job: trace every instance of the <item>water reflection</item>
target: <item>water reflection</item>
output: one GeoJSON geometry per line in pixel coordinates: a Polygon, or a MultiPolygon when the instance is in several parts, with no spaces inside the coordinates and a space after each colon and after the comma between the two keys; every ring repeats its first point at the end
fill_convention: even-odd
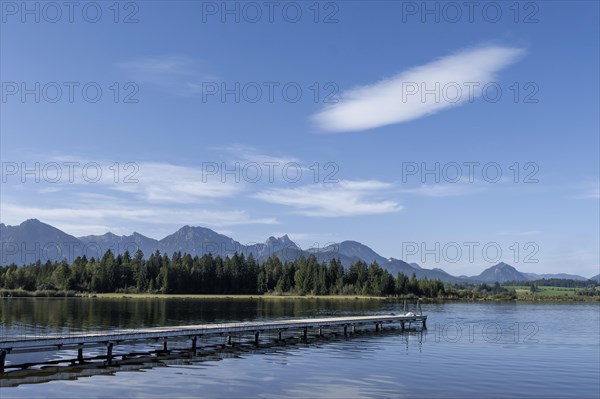
{"type": "MultiPolygon", "coordinates": [[[[88,351],[85,364],[76,363],[76,350],[66,350],[48,355],[45,360],[57,364],[37,366],[21,370],[13,370],[0,375],[0,387],[14,387],[24,384],[33,384],[61,380],[71,380],[98,375],[112,375],[117,372],[138,371],[155,367],[168,366],[196,365],[200,362],[215,361],[231,358],[239,358],[258,354],[267,356],[267,361],[276,365],[287,365],[286,361],[298,349],[324,350],[331,344],[343,345],[347,350],[335,353],[332,359],[351,359],[357,356],[368,356],[367,346],[386,337],[405,341],[407,353],[410,345],[418,344],[418,351],[422,350],[423,337],[427,331],[407,331],[401,332],[397,329],[389,328],[377,332],[367,329],[358,329],[356,334],[345,337],[334,330],[325,331],[325,336],[318,338],[313,336],[306,342],[300,338],[299,334],[288,336],[283,342],[276,340],[274,334],[262,340],[259,347],[252,346],[250,337],[237,337],[235,347],[224,347],[219,336],[205,337],[196,353],[192,353],[182,340],[174,341],[174,349],[167,354],[157,351],[158,347],[147,344],[121,345],[114,355],[116,359],[111,366],[107,366],[105,361],[97,361],[103,357],[101,349],[88,351]]],[[[20,365],[25,357],[31,357],[31,362],[40,361],[40,353],[34,354],[20,354],[20,365]]]]}
{"type": "Polygon", "coordinates": [[[381,311],[381,301],[358,299],[341,300],[319,299],[201,299],[131,299],[121,298],[109,299],[87,298],[12,298],[0,300],[0,325],[3,336],[29,333],[33,334],[40,329],[42,333],[64,329],[76,330],[101,329],[111,329],[209,323],[231,321],[245,321],[259,319],[270,319],[288,317],[306,317],[351,314],[366,314],[381,311]]]}

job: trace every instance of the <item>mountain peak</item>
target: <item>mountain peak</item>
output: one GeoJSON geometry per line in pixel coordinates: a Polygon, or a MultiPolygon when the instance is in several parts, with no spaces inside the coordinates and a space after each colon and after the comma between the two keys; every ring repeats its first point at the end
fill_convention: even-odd
{"type": "Polygon", "coordinates": [[[266,240],[265,245],[269,247],[277,247],[288,248],[290,247],[295,248],[299,248],[289,237],[287,234],[283,235],[283,236],[276,238],[273,236],[271,236],[266,240]]]}
{"type": "Polygon", "coordinates": [[[508,264],[503,262],[501,262],[497,264],[492,266],[487,269],[486,270],[503,271],[515,272],[520,273],[516,268],[511,265],[508,264]]]}
{"type": "Polygon", "coordinates": [[[33,219],[28,219],[23,222],[17,227],[25,229],[28,231],[38,231],[36,232],[46,231],[59,232],[65,234],[59,229],[49,224],[42,222],[38,219],[32,218],[33,219]]]}
{"type": "Polygon", "coordinates": [[[30,225],[43,224],[41,225],[45,224],[43,223],[39,220],[35,218],[31,218],[24,221],[19,225],[24,227],[30,225]]]}
{"type": "Polygon", "coordinates": [[[508,281],[528,281],[532,279],[531,277],[519,271],[512,266],[503,262],[501,262],[484,270],[480,275],[473,277],[474,280],[486,282],[498,282],[502,283],[508,281]]]}
{"type": "Polygon", "coordinates": [[[180,234],[178,235],[184,234],[188,236],[191,236],[195,234],[219,234],[212,230],[204,227],[185,225],[178,230],[173,234],[180,234]]]}
{"type": "Polygon", "coordinates": [[[351,240],[347,240],[335,245],[337,250],[339,254],[346,256],[352,259],[358,259],[362,260],[368,264],[376,262],[380,265],[386,264],[388,260],[377,253],[369,247],[359,242],[351,240]]]}

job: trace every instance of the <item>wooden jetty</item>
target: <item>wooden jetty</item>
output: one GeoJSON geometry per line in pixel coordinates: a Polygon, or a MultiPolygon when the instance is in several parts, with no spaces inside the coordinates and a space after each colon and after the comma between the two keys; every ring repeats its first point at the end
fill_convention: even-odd
{"type": "Polygon", "coordinates": [[[112,365],[114,356],[113,351],[114,347],[127,343],[162,340],[163,346],[162,352],[169,352],[168,345],[169,340],[191,339],[190,351],[195,354],[198,349],[197,344],[198,337],[224,336],[226,345],[233,345],[233,336],[250,335],[252,344],[258,346],[261,333],[276,334],[278,340],[283,340],[285,336],[300,335],[301,339],[307,340],[309,331],[319,337],[323,335],[324,329],[337,329],[345,335],[356,332],[356,328],[373,328],[376,332],[382,330],[385,325],[397,326],[400,331],[404,331],[406,324],[413,325],[426,329],[427,315],[407,313],[402,315],[376,315],[277,320],[271,321],[255,321],[230,323],[159,327],[119,330],[100,333],[90,332],[63,334],[51,334],[41,337],[24,335],[17,338],[0,341],[0,373],[4,373],[5,368],[27,368],[33,364],[19,365],[13,364],[5,365],[7,354],[59,350],[69,348],[78,348],[77,358],[71,361],[84,364],[84,346],[106,346],[106,356],[101,357],[106,360],[106,365],[112,365]]]}

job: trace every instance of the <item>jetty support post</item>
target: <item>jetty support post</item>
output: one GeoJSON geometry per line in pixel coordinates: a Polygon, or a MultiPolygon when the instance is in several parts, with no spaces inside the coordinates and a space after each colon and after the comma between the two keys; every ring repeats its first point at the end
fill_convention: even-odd
{"type": "Polygon", "coordinates": [[[380,331],[380,325],[377,321],[375,324],[375,331],[378,332],[380,331]]]}
{"type": "Polygon", "coordinates": [[[356,326],[353,322],[352,327],[352,334],[356,334],[356,326]]]}
{"type": "Polygon", "coordinates": [[[281,341],[282,339],[282,330],[278,330],[278,341],[281,341]]]}
{"type": "Polygon", "coordinates": [[[427,329],[426,322],[426,317],[423,317],[422,320],[422,329],[425,330],[427,329]]]}
{"type": "Polygon", "coordinates": [[[0,373],[4,373],[6,356],[7,352],[6,350],[0,350],[0,373]]]}
{"type": "Polygon", "coordinates": [[[404,321],[400,321],[400,330],[401,332],[405,331],[405,323],[404,321]]]}
{"type": "Polygon", "coordinates": [[[165,335],[165,337],[163,337],[163,352],[168,352],[168,339],[165,335]]]}
{"type": "Polygon", "coordinates": [[[193,336],[192,339],[192,346],[191,350],[193,355],[195,355],[197,351],[197,336],[193,336]]]}
{"type": "Polygon", "coordinates": [[[306,341],[308,337],[307,335],[308,333],[307,334],[307,330],[306,326],[303,330],[303,340],[305,340],[306,341]]]}
{"type": "Polygon", "coordinates": [[[345,325],[344,326],[344,336],[347,336],[348,335],[347,331],[347,327],[349,326],[345,325]]]}
{"type": "Polygon", "coordinates": [[[83,344],[79,343],[81,344],[78,344],[78,350],[77,361],[79,364],[83,364],[83,344]]]}
{"type": "Polygon", "coordinates": [[[321,337],[323,336],[322,331],[322,327],[319,327],[318,330],[318,336],[321,337]]]}
{"type": "Polygon", "coordinates": [[[110,366],[112,365],[112,360],[113,356],[112,352],[113,350],[113,344],[112,342],[108,342],[107,345],[107,365],[110,366]]]}
{"type": "Polygon", "coordinates": [[[232,337],[233,336],[229,335],[227,337],[227,345],[231,345],[230,346],[232,345],[232,337]]]}
{"type": "Polygon", "coordinates": [[[259,338],[260,332],[258,331],[256,331],[254,335],[254,345],[258,347],[259,345],[259,338]]]}

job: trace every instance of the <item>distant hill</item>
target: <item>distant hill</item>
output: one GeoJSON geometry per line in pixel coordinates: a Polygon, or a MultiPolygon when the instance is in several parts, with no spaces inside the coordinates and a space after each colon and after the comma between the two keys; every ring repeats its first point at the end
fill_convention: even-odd
{"type": "Polygon", "coordinates": [[[247,256],[252,253],[255,258],[260,262],[263,262],[271,256],[275,254],[281,261],[297,259],[300,255],[309,256],[304,252],[286,235],[283,236],[278,238],[271,236],[263,243],[258,243],[244,246],[240,252],[247,256]]]}
{"type": "Polygon", "coordinates": [[[524,273],[520,272],[512,266],[502,262],[486,269],[480,275],[471,277],[472,280],[484,282],[491,282],[489,283],[497,282],[501,283],[509,281],[529,281],[534,279],[524,273]]]}
{"type": "Polygon", "coordinates": [[[131,235],[127,236],[118,236],[110,232],[103,235],[94,235],[79,237],[79,239],[86,247],[87,255],[99,256],[92,254],[91,249],[96,248],[98,250],[92,252],[101,254],[110,248],[115,253],[124,253],[127,249],[131,253],[132,257],[138,249],[141,249],[144,254],[149,254],[158,248],[158,241],[135,232],[131,235]]]}
{"type": "Polygon", "coordinates": [[[264,262],[270,255],[275,255],[283,261],[292,261],[302,257],[315,256],[319,262],[328,262],[332,259],[339,259],[344,266],[348,267],[353,263],[360,261],[370,264],[376,262],[395,276],[399,272],[411,277],[414,272],[417,278],[439,279],[445,282],[457,283],[462,282],[487,282],[526,281],[544,278],[564,278],[586,280],[581,276],[566,274],[540,274],[524,273],[505,263],[500,263],[485,270],[477,276],[454,276],[439,268],[430,269],[424,268],[416,263],[408,263],[399,259],[383,257],[367,246],[357,241],[345,241],[320,248],[311,248],[304,251],[286,235],[279,237],[270,237],[263,243],[255,243],[244,245],[232,238],[204,227],[185,226],[160,240],[150,238],[136,232],[128,236],[119,236],[109,232],[102,235],[92,235],[77,238],[36,219],[29,219],[17,226],[7,226],[0,223],[0,265],[7,265],[13,263],[20,265],[32,263],[40,259],[44,264],[47,260],[58,261],[65,259],[71,263],[77,256],[85,255],[89,258],[102,256],[106,250],[110,249],[116,254],[122,254],[127,250],[133,255],[139,248],[147,256],[157,251],[171,255],[175,252],[187,253],[193,256],[202,256],[208,253],[227,257],[237,252],[246,255],[252,254],[260,262],[264,262]]]}
{"type": "Polygon", "coordinates": [[[410,277],[414,273],[420,278],[427,276],[427,270],[414,268],[413,266],[408,263],[401,260],[400,259],[390,258],[391,259],[387,262],[388,268],[394,275],[400,272],[410,277]]]}
{"type": "Polygon", "coordinates": [[[186,225],[174,233],[158,241],[158,250],[163,253],[171,254],[175,252],[180,252],[189,254],[193,256],[202,256],[207,253],[219,254],[223,256],[232,255],[237,252],[242,252],[243,246],[238,242],[227,236],[218,233],[210,229],[202,227],[192,227],[186,225]]]}
{"type": "Polygon", "coordinates": [[[43,223],[36,219],[29,219],[16,226],[7,226],[0,223],[0,264],[4,265],[13,263],[20,265],[37,262],[37,260],[58,259],[73,259],[81,254],[82,248],[82,244],[79,239],[60,230],[48,224],[43,223]]]}
{"type": "Polygon", "coordinates": [[[594,280],[598,282],[600,282],[600,274],[597,275],[592,277],[591,276],[590,280],[594,280]]]}
{"type": "Polygon", "coordinates": [[[344,241],[338,244],[335,244],[336,248],[336,252],[342,255],[346,256],[350,258],[354,258],[362,260],[368,264],[376,261],[379,265],[383,265],[389,261],[385,258],[377,253],[367,246],[358,242],[354,241],[344,241]]]}
{"type": "Polygon", "coordinates": [[[410,262],[412,263],[409,263],[409,265],[416,269],[422,269],[422,267],[418,264],[414,262],[410,262]]]}
{"type": "Polygon", "coordinates": [[[401,272],[408,276],[412,276],[413,273],[420,279],[425,277],[431,279],[438,279],[445,282],[452,282],[454,283],[464,281],[459,278],[451,275],[440,268],[428,269],[422,268],[417,265],[417,267],[398,259],[391,258],[387,265],[387,269],[391,271],[394,275],[398,272],[401,272]]]}

